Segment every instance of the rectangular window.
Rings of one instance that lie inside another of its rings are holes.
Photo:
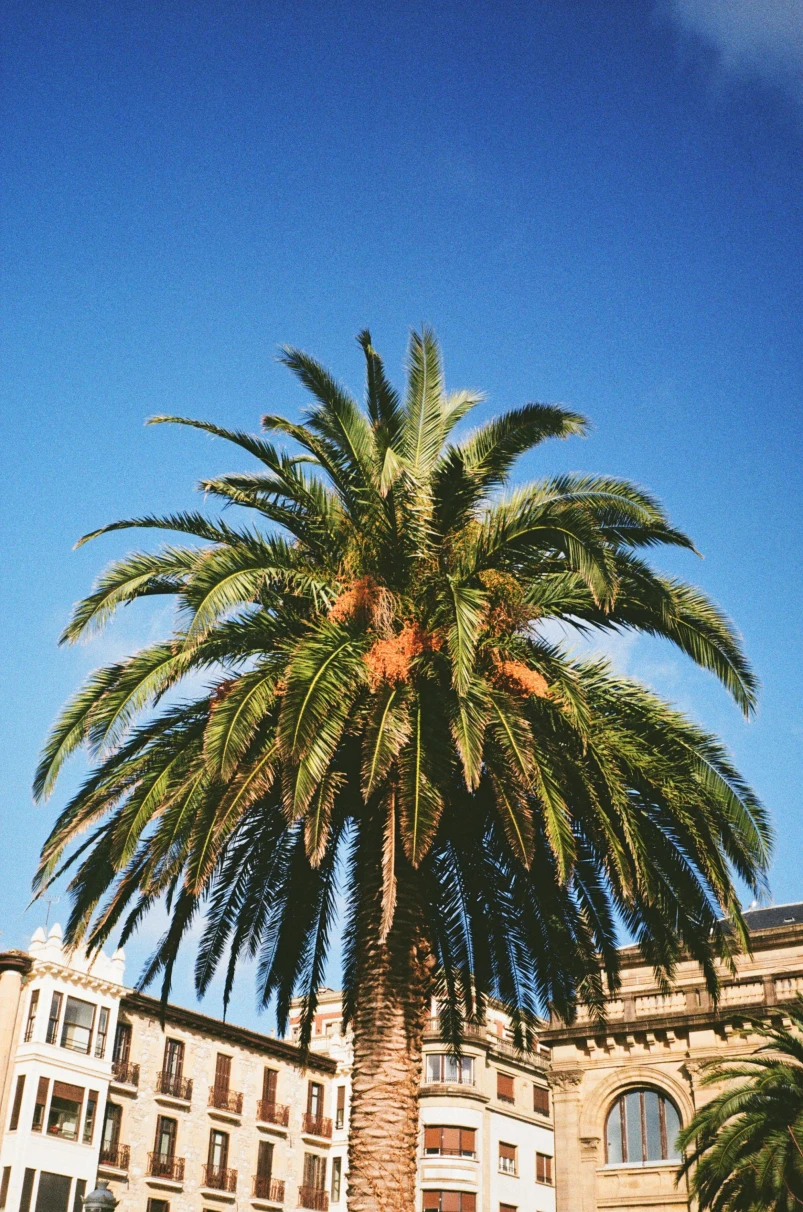
[[[111,1155],[116,1154],[120,1141],[120,1135],[122,1112],[121,1106],[107,1102],[105,1112],[102,1139],[102,1151]],[[158,1152],[158,1147],[154,1150]]]
[[[33,990],[30,999],[28,1013],[24,1035],[24,1042],[30,1042],[33,1037],[36,1015],[38,1007],[39,995],[39,990]]]
[[[16,1131],[18,1127],[25,1083],[25,1075],[20,1075],[17,1079],[12,1107],[11,1116],[9,1124],[9,1131]]]
[[[154,1152],[162,1161],[172,1161],[175,1155],[177,1126],[177,1121],[164,1116],[158,1116],[154,1148]]]
[[[5,1209],[6,1205],[10,1179],[11,1169],[10,1165],[3,1168],[1,1181],[0,1182],[0,1210]]]
[[[499,1212],[518,1212],[517,1206],[506,1203],[500,1203],[499,1208]]]
[[[95,1122],[97,1113],[98,1097],[98,1092],[90,1090],[88,1094],[87,1100],[82,1139],[84,1144],[92,1144]]]
[[[47,1124],[48,1135],[61,1137],[70,1140],[78,1140],[79,1124],[84,1095],[84,1088],[57,1081],[54,1081]]]
[[[95,1057],[102,1059],[105,1055],[109,1018],[109,1010],[105,1007],[101,1007],[99,1013],[95,1047]]]
[[[69,1198],[72,1181],[70,1176],[41,1171],[39,1179],[36,1202],[36,1212],[68,1212]]]
[[[35,1170],[30,1168],[26,1168],[24,1174],[20,1202],[19,1212],[30,1212],[30,1208],[34,1181],[35,1177]]]
[[[132,1030],[131,1025],[126,1023],[118,1023],[115,1035],[115,1039],[112,1058],[114,1062],[123,1065],[129,1063],[131,1046]]]
[[[54,992],[52,996],[46,1039],[47,1044],[56,1044],[58,1036],[58,1027],[61,1011],[62,1002],[63,998],[61,992]]]
[[[212,1129],[210,1133],[208,1152],[208,1168],[218,1171],[227,1169],[229,1138],[226,1133]]]
[[[315,1154],[305,1153],[304,1157],[303,1178],[303,1186],[319,1192],[325,1191],[326,1183],[326,1157]]]
[[[72,1212],[83,1212],[83,1200],[86,1193],[87,1180],[81,1179],[77,1179],[73,1199],[73,1205]]]
[[[427,1054],[427,1081],[431,1083],[473,1084],[473,1057],[456,1057],[451,1054]]]
[[[342,1176],[342,1159],[339,1157],[334,1157],[332,1164],[331,1195],[331,1199],[333,1203],[339,1203],[341,1198]]]
[[[425,1152],[430,1155],[459,1156],[475,1157],[475,1130],[470,1128],[441,1126],[425,1126]]]
[[[170,1203],[166,1200],[153,1198],[149,1198],[147,1202],[147,1212],[170,1212]]]
[[[272,1143],[263,1140],[259,1142],[257,1165],[257,1178],[264,1180],[266,1186],[269,1185],[272,1175],[274,1147]]]
[[[499,1158],[498,1167],[500,1172],[512,1175],[516,1175],[517,1171],[516,1150],[516,1146],[503,1142],[499,1142]]]
[[[549,1092],[547,1088],[534,1085],[533,1090],[533,1111],[549,1118],[550,1114],[550,1109]]]
[[[497,1099],[511,1104],[515,1102],[514,1079],[511,1075],[505,1074],[501,1072],[497,1072]]]
[[[38,1082],[37,1093],[32,1123],[32,1131],[39,1132],[43,1130],[46,1107],[49,1089],[49,1079],[45,1077],[40,1077]]]
[[[441,1190],[423,1192],[423,1209],[428,1212],[476,1212],[476,1197],[475,1193]]]
[[[231,1057],[224,1054],[217,1054],[214,1085],[215,1091],[221,1094],[228,1094],[230,1086],[231,1066]]]
[[[323,1114],[323,1085],[316,1082],[308,1082],[307,1114],[316,1119],[321,1118]]]
[[[263,1073],[263,1084],[262,1101],[271,1104],[275,1104],[277,1100],[277,1085],[278,1071],[271,1068],[265,1067]]]
[[[540,1153],[536,1153],[536,1182],[551,1185],[553,1181],[552,1172],[552,1156]]]
[[[335,1125],[336,1129],[343,1129],[345,1122],[345,1101],[346,1091],[345,1086],[337,1086],[336,1095],[336,1116]]]
[[[90,1050],[95,1011],[95,1005],[73,997],[67,996],[61,1036],[61,1046],[85,1054],[89,1054]]]
[[[180,1081],[183,1071],[184,1053],[184,1044],[181,1040],[169,1039],[166,1041],[163,1065],[163,1075]]]

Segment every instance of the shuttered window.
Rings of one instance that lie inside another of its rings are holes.
[[[24,1036],[24,1042],[30,1042],[33,1037],[39,998],[39,990],[33,990],[30,997],[29,1009]]]
[[[535,1085],[533,1088],[533,1108],[535,1112],[548,1117],[550,1114],[550,1107],[549,1092],[547,1088]]]
[[[32,1124],[32,1131],[39,1132],[43,1131],[45,1113],[49,1089],[49,1079],[45,1077],[40,1077],[38,1083],[36,1100]]]
[[[340,1129],[344,1128],[345,1118],[345,1099],[346,1091],[345,1086],[337,1086],[336,1097],[336,1113],[335,1128]]]
[[[227,1094],[230,1086],[231,1066],[231,1057],[224,1054],[217,1054],[214,1085],[216,1091]]]
[[[278,1072],[274,1069],[266,1067],[263,1072],[263,1087],[262,1100],[275,1105],[277,1098],[277,1082]]]
[[[475,1193],[443,1190],[435,1190],[433,1191],[425,1191],[423,1195],[423,1209],[427,1212],[476,1212],[476,1197]]]
[[[274,1145],[270,1142],[264,1140],[259,1142],[257,1165],[257,1177],[263,1180],[267,1184],[269,1183],[272,1175],[274,1149]]]
[[[427,1154],[475,1156],[475,1130],[469,1128],[445,1126],[427,1126],[424,1133],[425,1137],[424,1145]]]
[[[18,1127],[25,1083],[25,1075],[20,1075],[17,1079],[15,1090],[9,1127],[9,1131],[16,1131]]]
[[[500,1203],[499,1208],[499,1212],[518,1212],[517,1206],[506,1203]]]
[[[308,1082],[307,1114],[317,1119],[323,1115],[323,1085],[315,1082]]]
[[[303,1186],[316,1191],[324,1191],[326,1186],[326,1157],[319,1155],[306,1153],[304,1157],[303,1176]]]
[[[510,1075],[501,1072],[497,1072],[497,1098],[501,1101],[511,1103],[515,1103],[514,1084],[514,1078]]]
[[[0,1210],[5,1209],[10,1181],[11,1166],[4,1166],[2,1174],[2,1179],[0,1179]]]
[[[536,1181],[540,1183],[551,1185],[553,1181],[552,1172],[552,1156],[540,1153],[536,1153]]]
[[[515,1175],[517,1173],[516,1156],[516,1146],[507,1143],[499,1142],[499,1172]]]

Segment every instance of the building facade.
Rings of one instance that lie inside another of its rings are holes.
[[[420,1107],[417,1208],[434,1212],[555,1212],[552,1110],[548,1082],[548,1055],[543,1047],[524,1055],[513,1046],[508,1021],[501,1010],[490,1007],[486,1025],[470,1030],[460,1059],[454,1057],[441,1043],[437,1021],[433,1019],[425,1035]],[[342,1032],[340,994],[326,989],[321,992],[311,1043],[313,1052],[335,1059],[338,1068],[334,1079],[335,1125],[332,1149],[331,1208],[345,1207],[348,1114],[352,1053],[350,1034]],[[291,1014],[291,1037],[297,1037],[300,1009],[297,1005]]]
[[[713,1006],[696,963],[680,963],[672,992],[662,994],[635,947],[623,950],[621,990],[608,1006],[606,1026],[600,1030],[582,1010],[573,1026],[556,1024],[543,1035],[552,1048],[550,1079],[554,1109],[557,1212],[679,1212],[690,1207],[685,1182],[676,1183],[678,1156],[675,1139],[679,1125],[687,1124],[698,1106],[717,1092],[715,1087],[700,1088],[701,1067],[706,1061],[731,1059],[754,1049],[760,1041],[744,1027],[743,1018],[783,1017],[785,1003],[803,993],[803,905],[796,904],[746,912],[753,954],[739,959],[735,976],[723,971],[720,1002]]]

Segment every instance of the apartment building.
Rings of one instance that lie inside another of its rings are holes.
[[[157,1000],[131,991],[124,984],[124,955],[87,957],[65,951],[58,925],[35,934],[28,951],[0,954],[0,1125],[0,1208],[15,1212],[80,1212],[82,1196],[101,1178],[107,1180],[123,1212],[200,1212],[230,1209],[327,1208],[332,1135],[332,1081],[337,1065],[329,1056],[313,1055],[304,1067],[296,1046],[170,1004],[164,1011]]]
[[[436,1019],[431,1020],[425,1036],[421,1086],[417,1208],[427,1212],[555,1212],[553,1131],[546,1048],[522,1055],[513,1045],[508,1021],[501,1009],[491,1006],[486,1025],[469,1030],[461,1058],[455,1058],[441,1042]],[[315,1054],[332,1058],[338,1066],[333,1080],[335,1108],[329,1191],[331,1212],[345,1211],[348,1116],[352,1055],[351,1036],[343,1031],[340,993],[322,990],[310,1045]],[[291,1014],[291,1038],[297,1038],[300,1007],[296,1005]]]

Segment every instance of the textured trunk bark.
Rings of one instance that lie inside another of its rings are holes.
[[[354,1051],[349,1146],[348,1212],[412,1212],[415,1207],[415,1185],[418,1126],[418,1104],[424,1024],[429,1011],[432,961],[431,951],[422,933],[410,872],[399,875],[396,909],[392,928],[384,945],[380,941],[382,910],[380,867],[364,870],[364,897],[358,925],[358,947],[354,1017]]]

